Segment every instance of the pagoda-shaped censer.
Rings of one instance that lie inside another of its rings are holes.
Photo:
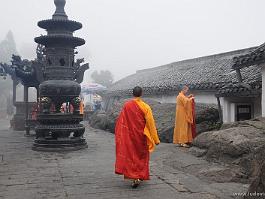
[[[40,111],[37,117],[38,124],[36,128],[36,138],[34,142],[33,149],[35,150],[54,151],[75,150],[87,147],[87,144],[83,136],[85,129],[84,125],[79,123],[83,120],[83,116],[80,112],[80,96],[81,88],[79,84],[82,82],[84,73],[88,68],[88,64],[80,65],[83,61],[79,60],[75,61],[75,48],[85,44],[85,40],[77,37],[73,37],[73,32],[82,28],[82,24],[78,22],[69,20],[64,10],[66,2],[65,0],[53,0],[56,6],[56,10],[52,18],[52,19],[40,21],[37,26],[46,30],[48,34],[46,35],[35,38],[35,42],[45,46],[44,53],[45,60],[44,62],[43,73],[44,81],[39,85],[40,107]]]

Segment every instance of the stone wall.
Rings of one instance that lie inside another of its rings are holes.
[[[158,131],[161,141],[171,143],[172,141],[174,128],[176,104],[172,103],[160,103],[153,100],[148,99],[144,99],[152,108]],[[110,131],[110,132],[114,134],[115,122],[121,110],[123,105],[126,100],[122,99],[123,100],[118,100],[114,101],[111,107],[106,112],[102,111],[94,113],[90,119],[90,123],[92,127]],[[218,125],[219,117],[217,107],[214,105],[196,104],[196,113],[197,133],[199,133],[211,130],[218,128],[219,124]]]

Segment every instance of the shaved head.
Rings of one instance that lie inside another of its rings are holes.
[[[136,86],[135,88],[134,86],[133,92],[133,96],[136,97],[141,97],[142,95],[142,88],[138,86]]]
[[[182,91],[185,95],[189,90],[189,87],[185,85],[182,87]]]
[[[182,91],[187,90],[189,90],[189,87],[185,85],[182,87]]]

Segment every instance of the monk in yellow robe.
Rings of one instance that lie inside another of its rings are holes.
[[[189,147],[189,145],[188,144],[192,142],[193,138],[192,133],[192,127],[194,120],[193,111],[192,106],[193,108],[193,99],[194,99],[193,95],[186,96],[187,93],[189,89],[187,86],[184,86],[178,96],[177,95],[176,112],[175,125],[173,138],[173,142],[174,144],[178,144],[183,147]]]
[[[143,101],[140,97],[142,96],[142,87],[135,87],[133,90],[134,99],[129,100],[125,103],[116,123],[115,130],[116,153],[115,174],[123,175],[125,179],[132,179],[132,187],[135,188],[139,185],[142,180],[149,180],[149,160],[150,152],[154,151],[155,145],[158,145],[160,142],[157,132],[154,119],[152,113],[150,106]]]

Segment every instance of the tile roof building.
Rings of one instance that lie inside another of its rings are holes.
[[[170,103],[175,102],[178,93],[183,85],[187,85],[195,96],[196,101],[200,103],[210,103],[219,104],[220,112],[222,112],[222,118],[224,122],[232,122],[236,120],[247,119],[261,115],[261,96],[262,76],[260,64],[262,61],[265,45],[260,46],[213,55],[191,59],[180,61],[165,65],[153,68],[141,70],[129,76],[118,81],[111,86],[107,93],[109,101],[118,98],[125,98],[131,96],[132,89],[136,86],[140,86],[144,88],[144,94],[150,98],[154,99],[163,103]],[[249,114],[245,114],[240,112],[249,110]]]

